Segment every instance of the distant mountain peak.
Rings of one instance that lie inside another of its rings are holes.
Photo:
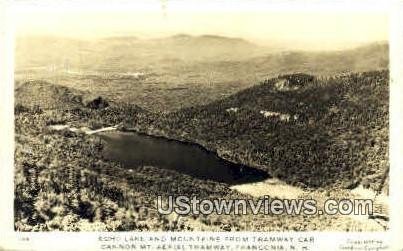
[[[239,42],[251,44],[250,42],[242,38],[232,37],[223,36],[219,35],[211,34],[206,34],[195,36],[183,33],[180,33],[169,37],[176,40],[192,40],[190,39],[197,41],[197,40],[202,41],[219,41],[236,42],[240,43]]]
[[[188,34],[182,33],[178,33],[180,34],[173,35],[172,38],[191,38],[192,36]]]
[[[240,38],[228,37],[219,35],[209,34],[204,34],[206,35],[201,35],[198,37],[202,38],[217,39],[235,40],[244,40]]]

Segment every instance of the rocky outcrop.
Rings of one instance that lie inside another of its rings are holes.
[[[99,96],[95,98],[90,98],[86,99],[85,98],[83,102],[86,107],[93,109],[101,109],[105,108],[109,106],[109,104],[105,99],[100,96]]]

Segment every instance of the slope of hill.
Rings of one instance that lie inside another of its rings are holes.
[[[231,38],[227,37],[210,35],[192,36],[182,34],[163,39],[159,39],[154,41],[157,48],[153,48],[156,50],[159,48],[165,48],[164,52],[161,52],[162,55],[167,54],[167,57],[178,58],[185,61],[210,61],[225,60],[223,61],[240,60],[250,58],[254,55],[256,56],[264,52],[264,48],[245,40],[238,38]]]
[[[186,108],[166,114],[152,113],[132,104],[115,104],[110,107],[95,112],[87,109],[83,103],[87,94],[71,89],[39,81],[28,82],[16,88],[16,104],[28,107],[38,107],[42,109],[69,109],[68,116],[69,120],[80,121],[93,127],[123,123],[144,132],[198,143],[232,161],[263,169],[275,176],[292,184],[311,187],[333,186],[352,187],[361,184],[377,189],[383,181],[383,175],[387,169],[388,127],[388,71],[376,71],[326,78],[320,78],[304,74],[283,75],[247,89],[229,97],[206,105]],[[57,114],[53,114],[48,122],[53,123],[58,121]]]
[[[104,97],[137,104],[149,110],[169,112],[194,105],[204,105],[219,99],[232,95],[261,81],[283,74],[299,72],[323,76],[330,76],[352,72],[361,72],[388,68],[388,43],[376,43],[346,51],[318,52],[289,51],[280,53],[277,49],[270,47],[262,47],[242,39],[210,35],[194,36],[180,34],[172,37],[145,39],[130,37],[112,37],[85,41],[72,39],[49,37],[29,37],[17,39],[16,56],[16,79],[23,81],[30,79],[40,79],[84,91],[92,91]],[[142,77],[133,77],[137,74]]]
[[[92,127],[93,121],[103,126],[121,123],[136,128],[141,131],[187,141],[197,142],[217,152],[225,158],[260,168],[289,183],[309,187],[341,186],[352,187],[360,183],[376,190],[383,181],[383,176],[388,168],[387,158],[388,126],[388,71],[381,71],[347,75],[334,78],[319,78],[305,74],[282,75],[226,98],[203,106],[192,107],[168,114],[150,113],[132,104],[113,103],[106,108],[94,109],[83,104],[83,92],[41,81],[18,84],[16,90],[15,139],[15,230],[20,231],[134,231],[154,230],[263,231],[279,231],[290,230],[305,231],[339,229],[344,231],[351,230],[352,225],[363,231],[369,228],[362,223],[358,226],[337,216],[321,215],[212,215],[188,216],[179,223],[178,218],[155,215],[155,196],[183,195],[214,199],[251,198],[232,190],[227,184],[202,180],[156,167],[134,167],[129,171],[120,164],[104,158],[102,153],[103,143],[96,136],[62,130],[51,130],[47,125],[58,124]]]
[[[327,52],[314,52],[292,51],[280,52],[276,49],[271,47],[263,47],[239,38],[232,38],[212,35],[192,36],[184,34],[180,34],[171,37],[148,39],[142,39],[135,37],[113,37],[86,41],[68,38],[46,37],[26,37],[17,39],[16,48],[16,62],[17,70],[24,70],[40,67],[59,70],[70,68],[84,70],[120,71],[147,70],[161,71],[162,70],[171,71],[181,74],[180,69],[189,70],[189,65],[192,70],[208,67],[208,71],[217,68],[216,72],[225,73],[224,69],[234,72],[240,71],[251,74],[281,74],[297,72],[303,72],[324,75],[329,75],[349,71],[366,71],[382,69],[388,67],[388,46],[386,42],[372,44],[345,51]]]
[[[234,71],[240,71],[246,74],[250,72],[258,73],[262,76],[276,76],[282,74],[289,74],[297,72],[302,72],[310,74],[331,76],[337,74],[355,72],[360,72],[387,69],[389,64],[389,47],[387,43],[374,43],[369,45],[343,51],[325,52],[288,51],[277,53],[272,53],[268,55],[255,57],[244,61],[222,62],[218,61],[209,65],[217,71],[224,71],[229,69]]]
[[[44,81],[30,81],[16,84],[15,93],[15,111],[16,115],[27,113],[32,113],[41,117],[41,126],[46,127],[47,125],[60,124],[74,124],[75,127],[85,126],[93,129],[97,129],[103,126],[113,126],[122,123],[127,123],[135,119],[139,125],[146,126],[150,125],[149,121],[154,119],[155,115],[136,105],[121,102],[117,103],[106,98],[87,91],[81,91],[73,88],[57,85]],[[15,127],[18,134],[22,128],[30,128],[24,124],[33,123],[20,115],[22,119],[20,123],[20,127]]]
[[[174,60],[189,62],[202,61],[214,61],[218,59],[235,60],[250,58],[253,56],[261,55],[263,51],[261,47],[242,39],[207,35],[202,36],[176,35],[176,36],[154,39],[141,39],[134,37],[115,37],[85,41],[76,39],[52,37],[25,37],[17,39],[16,54],[16,63],[18,68],[45,66],[55,66],[64,67],[64,64],[69,64],[78,68],[84,69],[89,68],[93,70],[103,68],[113,68],[113,64],[119,64],[120,69],[128,69],[131,67],[145,67],[150,64],[161,63],[165,61]]]
[[[75,107],[81,105],[82,99],[81,95],[73,89],[62,86],[54,85],[48,82],[44,81],[29,81],[22,83],[16,83],[15,94],[15,103],[27,107],[37,107],[41,109],[62,109]]]
[[[388,166],[388,71],[380,71],[319,79],[305,74],[289,75],[271,79],[260,85],[247,89],[225,99],[203,106],[192,107],[168,114],[158,121],[159,134],[184,140],[196,142],[218,152],[223,157],[233,161],[264,169],[275,176],[292,184],[311,187],[335,186],[354,187],[360,183],[377,189]]]

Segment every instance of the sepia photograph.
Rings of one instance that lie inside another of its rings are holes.
[[[389,233],[391,226],[390,173],[390,15],[383,9],[324,7],[320,9],[304,8],[304,1],[287,4],[266,5],[269,1],[188,1],[171,0],[129,2],[95,1],[21,1],[13,3],[13,116],[13,166],[9,169],[13,176],[12,206],[13,229],[16,233],[81,232],[215,233],[326,232]],[[302,247],[296,249],[284,239],[270,239],[270,247],[256,237],[235,248],[227,249],[223,246],[193,246],[183,250],[315,250]],[[103,250],[143,250],[145,246],[110,244],[112,239],[98,237]],[[313,238],[297,239],[298,244],[314,242]],[[336,250],[364,250],[338,246]],[[379,242],[376,250],[387,250]],[[195,241],[215,242],[200,238]]]
[[[162,1],[161,12],[126,10],[95,11],[81,10],[67,12],[61,10],[27,12],[17,22],[15,50],[15,181],[14,218],[16,231],[283,231],[329,230],[352,231],[378,231],[388,229],[388,123],[389,67],[387,17],[381,14],[343,13],[244,12],[169,11]]]

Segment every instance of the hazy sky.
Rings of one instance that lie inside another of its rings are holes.
[[[127,3],[119,1],[87,1],[85,5],[79,1],[71,1],[67,4],[62,1],[53,2],[57,4],[30,5],[21,2],[15,6],[16,35],[48,35],[90,38],[94,37],[117,36],[158,37],[181,33],[185,33],[194,35],[207,34],[214,34],[235,37],[241,37],[262,44],[269,43],[282,44],[296,48],[313,49],[336,49],[374,41],[388,40],[388,31],[387,6],[377,4],[366,1],[350,1],[350,3],[341,1],[337,5],[324,1],[318,2],[296,1],[291,5],[287,5],[274,1],[243,1],[203,1],[177,1],[162,0],[158,1],[140,1]],[[88,2],[94,3],[89,6]]]

